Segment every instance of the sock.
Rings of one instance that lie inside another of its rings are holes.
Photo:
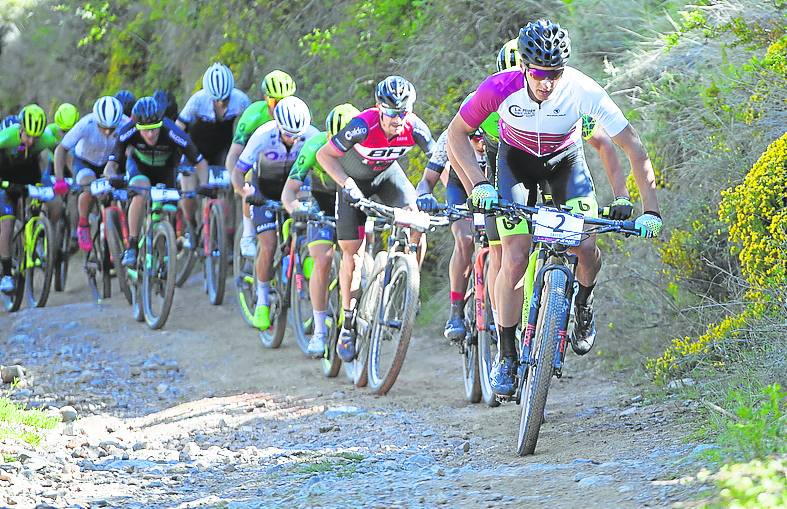
[[[347,330],[351,330],[353,328],[354,324],[354,314],[353,310],[349,310],[345,309],[344,311],[344,315],[343,328]]]
[[[313,310],[314,328],[315,334],[323,334],[327,333],[326,321],[327,317],[327,311],[321,311]]]
[[[248,217],[243,216],[242,225],[243,223],[243,237],[254,237],[254,225],[252,219]]]
[[[500,326],[498,328],[500,336],[500,340],[499,344],[500,348],[500,357],[516,357],[515,338],[515,334],[516,326],[506,327]]]
[[[595,284],[588,287],[583,286],[580,282],[578,291],[575,299],[576,305],[586,305],[589,297],[590,297],[595,286]]]
[[[269,295],[270,287],[270,282],[266,281],[265,282],[257,280],[257,306],[268,306],[270,303]]]
[[[78,226],[81,227],[89,227],[89,221],[87,217],[80,217],[79,219]]]
[[[12,264],[11,258],[3,258],[1,259],[0,260],[0,264],[2,268],[2,276],[9,275],[11,274]]]
[[[464,318],[464,302],[460,300],[461,301],[451,301],[451,317],[457,317]]]
[[[132,248],[137,249],[139,241],[138,237],[129,237],[129,248]]]
[[[464,299],[464,294],[459,292],[451,291],[450,292],[450,301],[452,305],[457,301],[462,302]]]
[[[491,308],[491,312],[494,323],[496,327],[499,321],[498,317],[498,313],[496,309],[495,308]]]

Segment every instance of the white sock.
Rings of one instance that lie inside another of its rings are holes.
[[[242,224],[243,226],[243,237],[254,237],[254,225],[252,219],[248,217],[243,216]]]
[[[494,323],[496,327],[499,322],[497,310],[494,308],[492,308],[491,311]]]
[[[257,306],[270,305],[269,298],[270,283],[257,280]]]
[[[313,310],[314,328],[315,334],[319,333],[323,334],[327,333],[326,321],[327,317],[327,311],[321,311]]]

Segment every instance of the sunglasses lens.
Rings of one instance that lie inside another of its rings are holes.
[[[547,70],[538,69],[532,68],[528,68],[527,72],[534,80],[541,81],[547,79],[554,80],[559,79],[563,73],[563,69]]]

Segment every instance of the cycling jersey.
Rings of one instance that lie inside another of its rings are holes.
[[[273,181],[284,183],[306,140],[318,135],[319,131],[313,126],[309,126],[304,134],[299,137],[292,147],[288,147],[283,143],[276,121],[270,121],[258,128],[248,141],[236,164],[236,168],[245,173],[256,164],[258,180]]]
[[[268,106],[267,101],[256,101],[246,108],[237,123],[232,142],[241,145],[246,145],[249,139],[257,128],[273,119]]]
[[[41,170],[38,156],[45,150],[53,150],[57,145],[57,140],[50,132],[46,131],[38,138],[32,146],[28,148],[23,145],[21,141],[19,124],[15,124],[0,131],[0,180],[6,180],[21,184],[30,184],[37,183],[41,177]]]
[[[61,146],[72,153],[74,157],[88,163],[94,167],[104,167],[115,146],[117,139],[117,128],[108,137],[103,134],[93,113],[89,113],[80,119],[68,133],[62,139]],[[121,125],[125,124],[130,120],[123,114]]]
[[[436,143],[435,148],[427,164],[427,169],[435,172],[442,173],[447,167],[449,170],[448,182],[459,185],[460,189],[463,187],[461,181],[455,171],[450,165],[447,150],[447,143],[448,131],[446,130],[441,134]],[[485,154],[480,154],[475,151],[476,159],[482,171],[486,174],[487,162]]]
[[[238,89],[232,89],[226,111],[221,121],[217,119],[213,99],[205,90],[201,90],[192,95],[177,118],[186,125],[191,139],[206,159],[212,164],[223,164],[226,152],[232,142],[232,130],[235,119],[241,116],[243,112],[249,105],[250,101],[247,95]]]
[[[416,144],[430,157],[435,148],[435,142],[427,125],[412,112],[405,117],[403,130],[401,134],[390,139],[387,138],[380,125],[380,111],[376,108],[369,108],[355,117],[330,140],[333,147],[344,154],[339,160],[346,174],[356,180],[369,181],[394,164],[398,159],[406,154]]]
[[[65,133],[58,127],[56,123],[51,123],[46,126],[45,131],[50,133],[56,140],[59,143],[62,139]]]
[[[589,77],[574,68],[566,67],[562,78],[556,82],[554,90],[548,99],[539,104],[530,97],[524,76],[520,70],[512,69],[491,75],[480,84],[475,94],[460,110],[460,115],[470,127],[476,128],[493,112],[497,111],[500,115],[500,139],[513,147],[538,157],[546,156],[560,152],[581,139],[581,130],[578,126],[582,114],[588,114],[599,122],[611,137],[618,134],[629,124],[624,115],[602,87]]]
[[[194,166],[204,159],[188,135],[176,125],[171,119],[164,118],[157,142],[152,146],[148,145],[142,137],[133,120],[125,124],[117,131],[117,141],[112,152],[107,160],[116,162],[122,166],[126,159],[126,148],[131,147],[131,160],[137,165],[151,169],[156,168],[174,168],[180,155],[185,155],[188,161]]]
[[[317,160],[316,155],[317,151],[328,142],[327,133],[324,131],[306,141],[302,148],[296,161],[293,165],[290,171],[288,178],[304,182],[311,172],[311,184],[312,192],[317,193],[335,193],[337,189],[336,183],[327,173]]]

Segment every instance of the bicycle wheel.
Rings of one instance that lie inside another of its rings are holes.
[[[209,300],[213,305],[221,305],[224,297],[228,255],[227,236],[223,206],[221,202],[215,201],[210,205],[208,231],[207,247],[204,258],[204,272]]]
[[[14,280],[14,291],[11,293],[0,293],[2,300],[4,309],[8,312],[17,312],[21,307],[25,291],[24,249],[24,237],[21,222],[18,220],[14,220],[14,233],[11,242],[11,275]]]
[[[119,289],[130,305],[132,302],[132,293],[130,288],[126,269],[120,264],[123,254],[123,242],[121,230],[120,219],[118,212],[115,208],[110,208],[105,209],[104,218],[104,232],[109,254],[109,263],[114,267]]]
[[[305,242],[301,242],[295,269],[293,272],[294,280],[290,285],[290,322],[295,333],[296,341],[303,354],[309,356],[308,351],[309,336],[312,332],[314,327],[313,320],[313,311],[310,298],[309,281],[304,272],[305,261],[309,259],[309,252],[308,247]]]
[[[534,336],[531,344],[532,352],[531,357],[534,361],[534,365],[529,366],[523,386],[522,407],[517,446],[517,454],[521,456],[533,454],[537,442],[542,421],[550,383],[554,369],[554,360],[559,344],[558,334],[569,308],[570,300],[566,275],[562,270],[554,269],[545,274],[543,287],[541,291],[542,300]]]
[[[271,323],[269,328],[263,331],[258,331],[258,335],[261,342],[264,347],[274,349],[279,348],[283,340],[286,329],[288,308],[285,298],[287,297],[284,293],[288,290],[282,280],[282,269],[281,260],[275,260],[271,270],[273,277],[270,282],[270,291],[269,295],[270,301],[270,319]]]
[[[54,282],[54,287],[55,291],[60,292],[64,291],[66,286],[70,256],[70,239],[69,218],[65,215],[61,220],[56,228],[56,241],[57,245],[55,265]]]
[[[179,288],[184,284],[190,275],[196,262],[196,247],[198,243],[197,233],[189,220],[186,219],[181,208],[178,208],[175,221],[176,226],[173,230],[176,240],[176,256],[177,260],[175,266],[177,267],[176,278],[176,284]],[[190,249],[184,248],[185,236],[186,232],[190,234],[192,245]]]
[[[146,322],[151,329],[159,329],[166,323],[173,301],[177,268],[175,232],[171,224],[166,221],[160,221],[153,225],[151,234],[150,251],[147,255],[143,272],[141,293],[144,313]]]
[[[249,327],[252,327],[252,321],[256,299],[256,265],[253,257],[246,257],[242,256],[240,246],[240,241],[242,234],[242,228],[236,228],[233,253],[233,269],[237,300],[241,315]]]
[[[111,263],[110,259],[111,257],[105,233],[99,239],[100,252],[99,252],[101,283],[102,281],[102,295],[104,299],[111,298]],[[104,224],[102,221],[102,232],[104,229]]]
[[[466,400],[472,403],[478,403],[481,398],[481,391],[478,360],[478,332],[476,329],[475,310],[475,293],[473,283],[476,280],[472,271],[469,280],[470,290],[468,294],[464,309],[465,323],[466,333],[461,344],[461,349],[463,364],[463,376],[465,391]]]
[[[415,255],[395,255],[392,261],[390,282],[383,289],[379,305],[384,306],[383,321],[375,321],[370,340],[369,364],[368,371],[369,385],[375,394],[382,395],[386,394],[394,384],[402,367],[409,345],[415,318],[420,286],[420,275]]]
[[[497,334],[492,328],[494,321],[491,310],[491,302],[489,294],[489,286],[485,284],[484,309],[484,313],[486,326],[484,330],[478,330],[478,365],[479,379],[481,391],[481,398],[485,405],[489,407],[498,407],[500,403],[492,389],[490,379],[492,364],[498,355],[498,339]],[[488,265],[488,258],[484,266],[485,275]]]
[[[374,313],[377,307],[383,275],[382,271],[387,259],[387,252],[378,252],[374,261],[366,251],[363,256],[363,265],[360,272],[360,289],[362,293],[356,306],[356,318],[355,322],[356,338],[356,357],[351,363],[343,363],[345,374],[356,387],[365,387],[368,382],[369,339],[374,319]]]
[[[343,318],[341,306],[339,278],[339,272],[341,257],[339,251],[335,252],[331,270],[328,299],[328,315],[330,322],[328,328],[328,332],[329,342],[322,360],[322,371],[324,376],[331,378],[338,375],[342,363],[336,351],[336,345],[341,324]]]
[[[25,286],[28,305],[32,307],[42,307],[46,304],[52,284],[52,279],[54,271],[56,243],[54,237],[54,230],[48,219],[44,215],[30,220],[25,226],[25,241],[28,251],[26,255],[29,261],[26,265]]]

